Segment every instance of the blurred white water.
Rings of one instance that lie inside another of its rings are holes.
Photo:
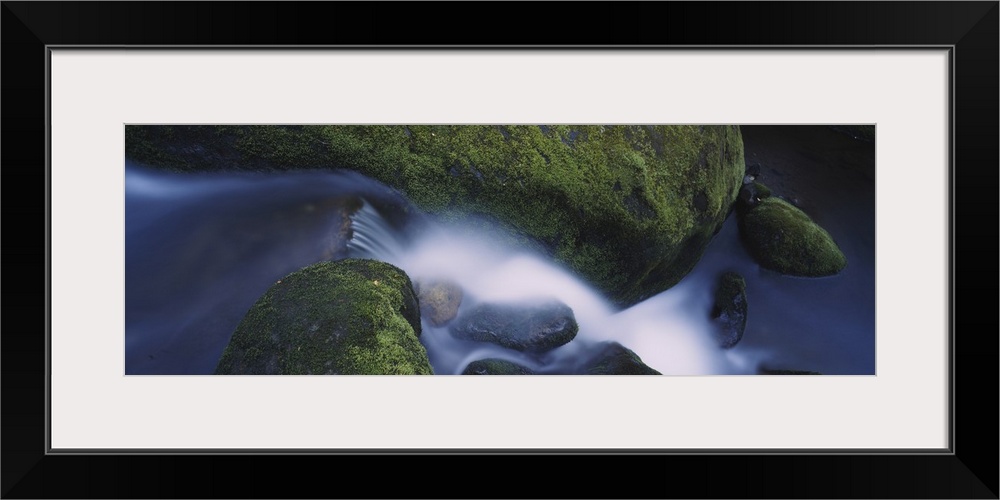
[[[646,364],[664,374],[691,375],[734,373],[755,373],[756,364],[739,355],[724,351],[714,344],[713,324],[709,318],[712,284],[689,280],[628,309],[618,312],[594,289],[565,269],[545,257],[504,245],[495,232],[464,227],[430,224],[406,243],[367,202],[353,217],[354,238],[348,245],[350,256],[372,258],[389,262],[401,268],[416,281],[442,279],[450,280],[461,286],[464,296],[459,313],[478,303],[518,302],[557,298],[571,308],[580,327],[577,337],[571,342],[539,357],[487,344],[456,340],[444,328],[436,328],[424,320],[422,341],[427,348],[436,373],[459,374],[469,362],[488,357],[497,357],[520,363],[541,373],[564,373],[577,367],[587,356],[587,348],[604,341],[616,341],[637,353]]]

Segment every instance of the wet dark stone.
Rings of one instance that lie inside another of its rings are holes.
[[[471,362],[462,373],[462,375],[532,375],[536,373],[528,368],[510,361],[496,358],[490,358]]]
[[[727,348],[733,347],[742,339],[747,319],[746,283],[742,276],[734,272],[727,272],[720,276],[715,295],[715,300],[711,314],[718,324],[717,337],[720,347]]]
[[[609,341],[601,344],[596,348],[596,353],[585,366],[584,373],[592,375],[660,375],[661,373],[643,363],[640,357],[634,352],[617,342]]]
[[[494,343],[507,348],[525,352],[538,353],[549,351],[573,340],[579,329],[572,310],[565,304],[555,299],[547,299],[537,302],[509,303],[499,304],[487,303],[476,306],[458,318],[449,330],[452,336],[465,340]]]

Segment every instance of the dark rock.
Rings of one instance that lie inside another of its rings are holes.
[[[536,374],[531,369],[506,360],[495,358],[486,359],[474,361],[468,365],[462,373],[462,375],[531,375]]]
[[[433,374],[425,348],[418,339],[421,329],[417,300],[409,277],[401,270],[384,262],[360,259],[346,259],[312,265],[290,274],[277,281],[249,310],[232,336],[216,368],[215,374]]]
[[[718,328],[717,337],[720,347],[730,348],[736,345],[743,337],[747,319],[746,283],[742,276],[734,272],[727,272],[720,276],[714,296],[714,304],[711,313],[712,318],[716,320]]]
[[[758,205],[760,201],[771,196],[771,190],[765,185],[759,182],[751,180],[750,182],[743,185],[739,191],[737,200],[738,205],[744,212]]]
[[[754,184],[750,183],[742,186],[738,194],[738,202],[743,209],[747,209],[755,207],[760,201],[758,197],[757,190]]]
[[[568,306],[558,300],[544,300],[537,303],[509,303],[499,304],[487,303],[478,305],[459,317],[449,330],[454,337],[465,340],[494,343],[510,349],[534,353],[546,352],[569,342],[577,335],[578,327],[573,312]]]
[[[585,364],[584,373],[592,375],[661,375],[661,373],[643,363],[641,359],[636,353],[616,342],[610,341],[599,344],[595,350],[595,355]]]

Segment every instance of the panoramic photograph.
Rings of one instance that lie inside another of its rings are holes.
[[[125,280],[125,375],[876,375],[876,126],[868,124],[769,125],[554,124],[472,125],[124,125]]]

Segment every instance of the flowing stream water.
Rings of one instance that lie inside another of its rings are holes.
[[[436,374],[458,374],[472,361],[488,357],[509,359],[541,373],[573,373],[593,345],[613,339],[637,353],[647,365],[667,375],[756,374],[761,368],[807,370],[831,374],[875,374],[874,199],[874,147],[818,126],[796,133],[770,127],[744,129],[748,161],[762,162],[762,181],[795,202],[828,230],[847,255],[849,266],[835,277],[799,279],[761,269],[743,250],[734,215],[728,219],[692,272],[674,287],[619,312],[583,280],[546,257],[506,246],[496,231],[444,225],[420,214],[402,195],[373,180],[351,171],[311,171],[264,174],[231,173],[171,174],[126,165],[125,362],[126,374],[210,374],[247,309],[279,278],[312,263],[346,257],[376,258],[398,266],[415,280],[445,278],[460,284],[465,294],[460,311],[479,303],[556,297],[571,307],[581,329],[573,341],[538,357],[488,344],[454,339],[446,329],[423,322],[422,340]],[[720,349],[714,341],[715,324],[709,316],[717,276],[728,269],[741,273],[747,281],[748,321],[742,342],[732,349]],[[343,238],[347,208],[359,198],[366,201],[351,217],[352,239]]]

